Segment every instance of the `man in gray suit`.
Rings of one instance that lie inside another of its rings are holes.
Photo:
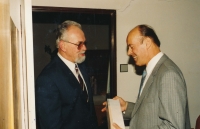
[[[178,66],[163,53],[160,50],[160,42],[154,30],[150,26],[146,25],[138,25],[130,31],[127,37],[128,55],[133,57],[136,65],[141,66],[145,66],[146,75],[142,85],[141,84],[140,89],[136,103],[127,102],[118,96],[117,96],[112,99],[119,99],[124,118],[130,119],[130,129],[190,129],[190,123],[188,107],[187,89],[185,81],[182,73]],[[121,129],[117,124],[117,123],[112,125],[117,129]],[[102,111],[106,111],[105,107]],[[104,105],[107,103],[105,101]]]

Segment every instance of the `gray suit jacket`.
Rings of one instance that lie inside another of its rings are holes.
[[[158,62],[152,72],[149,78],[146,83],[142,93],[140,97],[135,104],[129,102],[125,115],[124,113],[124,118],[128,118],[132,120],[130,120],[130,129],[190,129],[190,123],[188,107],[187,90],[186,84],[182,73],[175,63],[171,60],[164,54]]]

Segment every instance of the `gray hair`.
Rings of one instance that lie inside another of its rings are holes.
[[[65,33],[70,26],[75,26],[81,29],[82,29],[81,25],[78,23],[74,21],[67,20],[65,21],[60,25],[58,26],[56,34],[56,47],[59,48],[59,45],[58,45],[60,41],[60,40],[64,39],[68,38],[67,37],[66,33]]]

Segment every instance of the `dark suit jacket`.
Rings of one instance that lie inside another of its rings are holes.
[[[140,97],[135,104],[133,103],[128,103],[128,107],[124,116],[126,118],[131,118],[130,125],[130,129],[190,129],[190,122],[188,105],[187,90],[186,84],[183,76],[181,70],[177,67],[175,63],[169,59],[166,55],[163,55],[154,68],[146,83],[142,93]]]
[[[97,129],[97,121],[93,101],[93,97],[90,83],[89,78],[87,74],[84,70],[80,64],[79,68],[83,76],[87,86],[89,98],[89,102],[88,103],[84,101],[82,91],[79,83],[74,75],[61,59],[57,55],[43,70],[36,80],[35,94],[36,96],[36,114],[37,118],[36,120],[40,129]]]

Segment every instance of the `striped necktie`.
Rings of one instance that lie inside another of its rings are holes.
[[[88,101],[88,95],[86,89],[86,87],[81,76],[80,75],[79,70],[77,64],[75,64],[75,69],[77,76],[78,74],[78,78],[82,91],[83,89],[83,95],[85,100]]]
[[[147,74],[146,69],[144,69],[141,80],[140,87],[138,95],[138,99],[139,99],[143,85],[146,75]]]

